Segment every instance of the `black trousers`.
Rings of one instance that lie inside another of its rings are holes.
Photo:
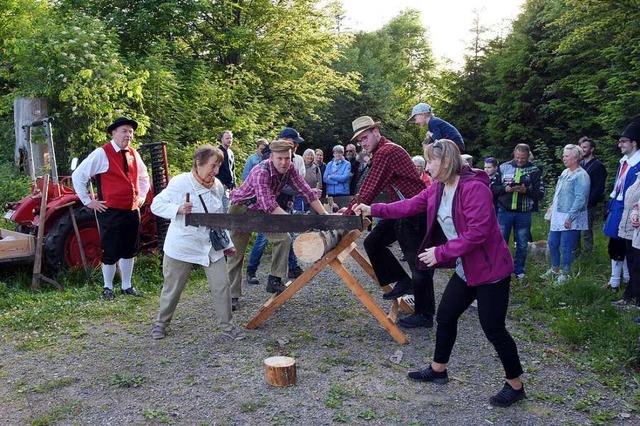
[[[495,348],[502,363],[507,380],[519,377],[523,371],[515,342],[512,337],[506,329],[505,320],[509,301],[510,281],[511,277],[509,276],[495,283],[485,284],[478,286],[469,286],[455,272],[447,284],[438,308],[435,352],[433,362],[444,364],[448,363],[457,337],[457,331],[458,319],[467,309],[475,298],[478,303],[478,314],[481,326],[485,335]]]
[[[128,210],[109,208],[105,211],[97,214],[100,233],[101,245],[103,252],[101,259],[102,263],[108,265],[114,264],[120,259],[128,259],[137,256],[139,246],[140,214],[139,210]]]
[[[640,250],[633,247],[632,244],[632,240],[625,240],[626,246],[626,254],[627,264],[630,276],[628,284],[625,289],[623,296],[623,299],[628,300],[635,300],[636,305],[640,306]]]
[[[371,263],[379,283],[382,286],[400,281],[413,283],[416,312],[426,316],[433,316],[435,312],[435,300],[433,280],[433,269],[425,270],[417,270],[417,252],[426,232],[426,213],[408,218],[398,219],[384,219],[379,221],[366,238],[364,242],[364,247]],[[408,262],[412,276],[409,276],[389,247],[394,241],[398,242]]]

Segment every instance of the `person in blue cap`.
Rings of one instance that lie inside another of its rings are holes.
[[[462,153],[465,149],[465,144],[461,134],[453,125],[442,119],[434,116],[432,107],[426,103],[418,103],[413,107],[410,118],[406,121],[418,124],[422,127],[427,126],[427,134],[422,144],[428,144],[440,139],[449,139],[456,143]]]

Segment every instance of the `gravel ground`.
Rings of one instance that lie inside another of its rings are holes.
[[[461,318],[458,339],[449,369],[453,379],[447,386],[410,382],[406,377],[407,371],[425,366],[433,352],[434,330],[408,330],[409,345],[397,345],[330,269],[326,268],[257,330],[247,330],[248,339],[236,343],[221,336],[212,324],[210,299],[205,288],[184,296],[166,339],[157,342],[150,338],[150,327],[157,305],[141,308],[139,325],[124,328],[115,320],[87,327],[85,336],[41,352],[22,352],[11,346],[0,345],[0,423],[9,425],[38,424],[91,425],[158,424],[209,425],[323,425],[343,423],[377,425],[515,425],[594,424],[600,420],[608,424],[640,425],[640,417],[629,409],[631,401],[605,388],[594,373],[569,366],[555,347],[527,341],[525,327],[510,320],[509,327],[518,344],[526,372],[524,376],[529,399],[505,410],[490,407],[487,399],[501,388],[503,372],[496,354],[483,335],[473,307]],[[296,358],[298,385],[280,389],[265,383],[262,360],[273,355],[286,355]],[[263,285],[247,287],[235,319],[238,324],[247,324],[267,297]],[[388,307],[379,290],[350,258],[345,265],[384,308]],[[436,294],[441,293],[449,273],[436,273]],[[400,365],[389,360],[397,351],[403,351]],[[259,276],[264,285],[266,278],[264,265]]]

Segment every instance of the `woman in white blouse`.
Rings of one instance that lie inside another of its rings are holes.
[[[185,226],[185,215],[191,213],[223,213],[222,198],[225,188],[216,177],[223,159],[221,150],[211,145],[205,145],[196,149],[194,156],[194,164],[192,170],[173,177],[166,188],[154,198],[151,208],[152,212],[158,216],[171,220],[164,244],[163,272],[164,280],[157,319],[152,331],[152,338],[157,339],[164,339],[165,331],[171,320],[183,290],[188,280],[190,272],[194,265],[202,265],[205,271],[213,299],[215,315],[219,322],[221,333],[237,341],[246,337],[243,331],[231,324],[232,310],[229,280],[224,256],[236,254],[230,238],[227,247],[221,250],[215,250],[210,240],[208,227]]]

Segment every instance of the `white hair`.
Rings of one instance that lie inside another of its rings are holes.
[[[337,152],[344,154],[344,147],[341,145],[337,145],[333,147],[332,152],[336,153]]]
[[[420,166],[424,169],[426,165],[426,164],[425,160],[423,156],[414,156],[412,159],[413,163],[416,165]]]
[[[303,157],[307,155],[308,154],[310,154],[314,156],[315,158],[315,151],[312,149],[306,149],[303,154]]]

